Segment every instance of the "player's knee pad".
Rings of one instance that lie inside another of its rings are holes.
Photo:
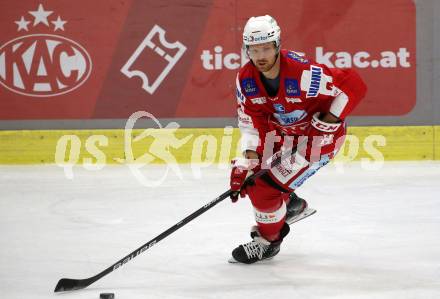
[[[264,212],[271,212],[277,210],[281,205],[287,198],[289,194],[285,193],[280,190],[275,188],[265,180],[260,177],[255,180],[255,185],[249,186],[246,190],[248,195],[251,200],[253,206],[258,210]]]

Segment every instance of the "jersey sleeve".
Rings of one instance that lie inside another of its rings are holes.
[[[241,150],[243,153],[247,150],[256,151],[262,157],[265,136],[268,129],[268,114],[251,102],[244,94],[240,85],[239,74],[237,74],[236,81],[237,110],[238,118],[238,124],[241,134]]]
[[[365,84],[356,71],[352,69],[343,69],[329,68],[321,64],[314,64],[312,63],[303,68],[301,79],[301,89],[306,92],[306,97],[311,98],[315,97],[319,100],[324,99],[331,99],[331,104],[329,110],[330,113],[343,120],[348,116],[359,103],[366,94],[367,88]]]
[[[353,69],[331,69],[335,79],[334,87],[335,85],[336,95],[332,102],[329,112],[341,119],[345,119],[355,108],[359,103],[365,96],[368,88],[357,72]]]

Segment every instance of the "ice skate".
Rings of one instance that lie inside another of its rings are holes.
[[[260,261],[267,260],[272,258],[278,254],[280,250],[280,246],[284,237],[289,233],[290,229],[288,225],[285,223],[280,233],[280,239],[271,242],[265,239],[260,235],[256,226],[252,227],[251,234],[252,241],[244,244],[240,245],[232,251],[232,256],[229,260],[230,263],[238,263],[251,264]]]
[[[290,197],[290,201],[287,205],[286,221],[289,225],[309,216],[313,215],[317,211],[314,209],[309,208],[307,202],[303,199],[299,197],[293,192],[292,192],[289,197]]]

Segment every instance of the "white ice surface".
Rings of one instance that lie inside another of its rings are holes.
[[[73,170],[74,180],[65,177],[62,169],[56,166],[0,166],[0,298],[64,298],[99,298],[100,292],[115,292],[116,299],[157,298],[372,298],[440,298],[440,164],[433,162],[415,163],[387,163],[381,170],[365,171],[358,162],[344,166],[343,173],[330,165],[305,183],[298,191],[319,213],[292,226],[292,233],[286,238],[279,255],[271,261],[253,265],[227,264],[231,250],[240,243],[249,241],[248,231],[254,220],[249,200],[241,200],[235,205],[226,200],[117,270],[83,290],[54,295],[53,290],[60,277],[83,278],[93,276],[225,191],[228,181],[228,171],[214,166],[202,170],[200,179],[196,179],[190,166],[182,167],[183,181],[171,172],[163,184],[156,188],[143,187],[125,166],[106,166],[103,170],[92,172],[76,166]],[[161,176],[165,166],[149,166],[144,169],[155,178]]]

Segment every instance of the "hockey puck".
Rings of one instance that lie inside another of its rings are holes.
[[[115,298],[114,293],[101,293],[100,295],[100,299],[113,299]]]

